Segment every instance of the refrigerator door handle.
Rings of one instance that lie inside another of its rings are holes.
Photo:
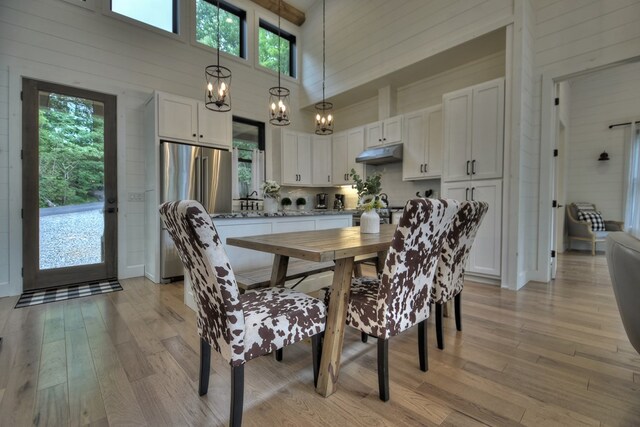
[[[210,195],[209,190],[210,181],[209,176],[209,156],[203,156],[202,159],[202,185],[201,183],[202,189],[202,194],[201,199],[204,206],[209,210],[209,199]]]
[[[195,169],[196,191],[196,196],[199,202],[202,200],[202,179],[201,172],[202,174],[201,161],[201,157],[197,156],[195,160]]]

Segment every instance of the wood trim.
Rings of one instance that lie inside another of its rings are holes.
[[[306,18],[305,13],[286,2],[282,0],[281,5],[280,14],[281,18],[286,20],[292,23],[297,26],[301,26],[305,22]],[[250,0],[254,3],[278,15],[278,0]]]

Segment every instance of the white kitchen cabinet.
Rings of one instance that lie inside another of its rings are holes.
[[[311,136],[308,134],[290,131],[283,131],[281,134],[281,158],[282,184],[297,186],[311,184]]]
[[[333,185],[345,185],[354,184],[349,175],[352,169],[355,169],[356,173],[363,177],[364,169],[363,164],[355,162],[355,158],[364,150],[365,140],[365,133],[363,127],[358,127],[337,134],[333,136],[332,149],[333,167],[332,165],[333,175]]]
[[[320,136],[314,135],[311,140],[312,152],[311,156],[312,160],[312,185],[317,186],[330,186],[332,183],[332,144],[331,137],[327,136]]]
[[[402,132],[403,116],[400,115],[373,123],[366,126],[367,139],[366,140],[366,147],[369,148],[384,145],[402,142]]]
[[[158,135],[169,140],[188,141],[210,146],[226,149],[230,149],[232,141],[232,118],[231,113],[221,113],[208,110],[203,102],[175,95],[159,92],[157,97],[158,107]]]
[[[443,95],[443,132],[444,162],[442,176],[444,182],[483,179],[500,178],[502,174],[504,124],[504,78],[494,80]]]
[[[403,180],[412,180],[438,178],[442,172],[442,111],[441,104],[433,107],[404,115],[403,161]]]
[[[478,231],[471,251],[466,269],[467,272],[486,276],[499,277],[501,273],[502,203],[502,179],[495,180],[463,181],[442,184],[443,197],[459,200],[469,200],[484,201],[489,204],[488,210]]]

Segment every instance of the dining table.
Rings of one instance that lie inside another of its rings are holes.
[[[321,262],[334,261],[335,265],[331,288],[331,296],[327,314],[320,369],[316,390],[322,396],[327,397],[336,392],[345,330],[348,304],[355,258],[364,255],[377,254],[377,269],[381,270],[398,224],[380,224],[380,232],[368,234],[361,233],[360,227],[353,227],[295,232],[270,234],[255,236],[227,238],[227,245],[275,254],[274,258],[270,286],[284,286],[289,258],[295,258],[310,261]]]

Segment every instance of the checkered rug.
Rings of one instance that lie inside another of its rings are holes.
[[[87,284],[66,286],[64,287],[26,292],[21,295],[15,307],[19,308],[49,303],[49,302],[62,301],[82,297],[113,292],[123,290],[118,281],[109,281],[105,282],[99,282]]]

